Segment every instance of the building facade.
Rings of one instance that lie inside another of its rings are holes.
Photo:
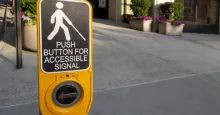
[[[220,1],[216,0],[152,0],[152,9],[151,9],[153,18],[154,17],[159,17],[158,8],[161,3],[170,2],[178,2],[184,4],[184,15],[183,13],[185,24],[186,22],[185,30],[183,31],[187,32],[208,33],[217,34],[215,33],[220,33]],[[130,8],[131,2],[131,0],[88,0],[93,4],[94,12],[94,17],[113,20],[122,21],[126,20],[125,16],[128,15],[132,15],[132,12]]]
[[[203,33],[211,33],[215,34],[216,33],[220,33],[219,26],[219,17],[220,17],[219,13],[220,7],[220,3],[216,0],[176,0],[176,2],[179,2],[184,4],[184,20],[187,25],[185,29],[190,32],[198,32],[196,31]]]

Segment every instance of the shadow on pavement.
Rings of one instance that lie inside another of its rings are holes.
[[[15,63],[14,63],[9,59],[3,55],[0,54],[0,59],[2,59],[6,62],[12,64],[10,65],[16,66]]]
[[[2,41],[11,46],[16,47],[16,43],[15,38],[16,37],[15,28],[13,27],[7,27],[5,32],[4,37]]]

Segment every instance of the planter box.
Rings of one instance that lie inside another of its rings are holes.
[[[151,31],[151,28],[152,20],[147,20],[149,21],[143,20],[130,20],[129,22],[130,28],[141,31],[147,32]]]
[[[22,23],[23,38],[23,46],[24,48],[29,50],[32,51],[36,52],[37,50],[37,32],[36,27],[37,29],[36,25],[24,26]]]
[[[159,23],[159,32],[160,34],[171,35],[180,35],[178,36],[182,35],[184,26],[186,25],[184,24],[182,24],[178,26],[175,26],[170,23]]]

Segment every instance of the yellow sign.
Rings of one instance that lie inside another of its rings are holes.
[[[39,101],[40,111],[42,115],[86,115],[89,113],[92,102],[93,93],[93,80],[92,57],[92,7],[87,1],[81,0],[64,0],[60,1],[54,0],[38,0],[37,5],[37,22],[38,44],[38,63],[39,97]]]

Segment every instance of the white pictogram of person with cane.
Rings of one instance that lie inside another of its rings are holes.
[[[86,40],[83,36],[72,23],[70,20],[61,9],[63,8],[63,4],[62,2],[58,2],[57,1],[56,6],[58,9],[52,14],[51,19],[51,23],[54,24],[55,22],[55,26],[54,29],[47,38],[48,40],[52,40],[59,31],[59,28],[62,28],[64,31],[65,36],[67,41],[70,41],[71,39],[70,35],[69,30],[65,24],[63,23],[63,19],[66,20],[69,25],[71,25],[82,38],[85,42]]]

